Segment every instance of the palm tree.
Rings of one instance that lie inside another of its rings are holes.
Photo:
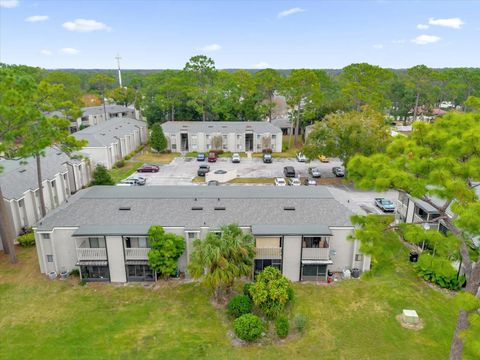
[[[252,271],[253,261],[255,255],[253,235],[249,234],[244,234],[240,228],[236,225],[229,225],[221,227],[221,234],[209,232],[204,240],[195,240],[193,244],[194,247],[188,267],[190,273],[194,279],[202,278],[202,282],[214,291],[214,297],[217,302],[222,298],[223,293],[228,293],[232,287],[236,278],[251,275]]]

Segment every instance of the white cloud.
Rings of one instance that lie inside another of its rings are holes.
[[[417,27],[417,29],[424,30],[429,28],[429,25],[423,24],[419,24],[415,27]]]
[[[402,44],[406,43],[406,40],[404,39],[401,39],[397,40],[392,40],[392,43],[395,44]]]
[[[278,13],[278,18],[282,18],[298,13],[305,12],[306,10],[301,8],[295,7]]]
[[[49,19],[49,17],[45,15],[35,15],[33,16],[28,17],[24,20],[27,22],[40,22],[45,21]]]
[[[199,50],[207,52],[211,52],[220,50],[222,48],[219,44],[213,43],[214,44],[210,44],[203,47],[199,48]]]
[[[66,29],[70,31],[83,32],[90,32],[94,31],[103,30],[110,31],[111,29],[110,27],[105,24],[101,22],[98,22],[94,20],[82,19],[77,19],[73,21],[65,22],[62,26]]]
[[[256,69],[264,69],[269,67],[269,64],[268,63],[264,61],[260,61],[259,63],[253,65],[253,68]]]
[[[422,34],[411,40],[414,43],[420,45],[424,45],[428,44],[435,43],[441,40],[441,38],[437,36],[431,35]]]
[[[440,19],[430,18],[428,22],[431,25],[446,27],[450,28],[459,29],[464,25],[464,23],[460,18],[456,17],[457,18],[452,18]]]
[[[384,45],[383,47],[383,44],[375,44],[374,43],[373,48],[378,49],[383,49]]]
[[[61,53],[69,55],[75,55],[79,53],[80,51],[74,48],[62,48],[60,51]]]
[[[52,55],[52,51],[51,51],[47,49],[43,49],[39,52],[43,55],[49,56]]]
[[[13,8],[18,6],[19,5],[19,1],[17,0],[0,0],[0,7],[3,8]]]

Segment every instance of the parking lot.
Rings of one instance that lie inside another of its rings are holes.
[[[204,164],[210,165],[210,171],[223,170],[229,171],[236,170],[238,177],[247,178],[268,178],[283,177],[283,168],[286,166],[294,166],[298,178],[307,176],[308,167],[317,167],[321,172],[321,177],[334,177],[331,170],[335,166],[341,166],[341,162],[337,159],[333,159],[328,163],[322,163],[317,160],[306,163],[299,162],[294,159],[284,158],[274,158],[272,163],[268,164],[263,163],[262,158],[242,158],[240,163],[232,163],[230,158],[219,158],[215,163],[199,162],[192,158],[177,157],[171,163],[164,165],[160,165],[160,171],[157,173],[144,173],[141,175],[147,178],[147,185],[192,185],[192,179],[197,176],[197,172],[199,165]]]

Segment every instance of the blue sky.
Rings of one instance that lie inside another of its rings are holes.
[[[189,57],[198,54],[206,54],[215,60],[217,68],[340,68],[353,62],[367,62],[385,67],[403,68],[422,63],[432,67],[480,66],[480,1],[260,1],[220,1],[92,0],[88,1],[70,0],[0,0],[0,62],[31,65],[49,68],[114,68],[117,51],[122,56],[122,68],[139,69],[182,68]]]

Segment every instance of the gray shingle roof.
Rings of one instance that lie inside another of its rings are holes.
[[[20,199],[27,190],[33,190],[38,188],[36,161],[34,157],[18,160],[0,160],[0,165],[4,168],[0,175],[0,185],[2,188],[3,196],[7,199]],[[71,161],[67,154],[52,148],[47,148],[45,152],[46,156],[41,158],[41,162],[42,176],[43,180],[51,180],[56,174],[67,171],[65,163]]]
[[[235,223],[241,226],[251,226],[256,224],[269,225],[290,225],[298,228],[307,225],[342,226],[351,226],[350,218],[352,212],[335,200],[327,189],[320,187],[302,187],[298,188],[288,187],[230,186],[221,187],[179,186],[112,187],[96,186],[79,192],[69,199],[69,203],[64,204],[49,214],[38,226],[39,230],[50,230],[57,226],[95,228],[99,231],[111,230],[114,226],[147,226],[155,224],[167,227],[180,226],[190,229],[197,229],[202,226],[219,227],[226,224]],[[130,210],[119,210],[122,206]],[[292,207],[296,210],[284,210]]]
[[[258,121],[244,122],[246,121],[210,121],[206,122],[198,121],[170,121],[162,124],[163,132],[172,133],[176,133],[182,131],[193,133],[222,133],[226,134],[231,133],[244,133],[247,131],[252,131],[258,133],[271,133],[276,134],[282,131],[277,127],[268,122]]]
[[[331,231],[327,225],[283,225],[285,224],[277,225],[265,225],[262,224],[258,225],[252,225],[252,233],[255,235],[332,235]]]
[[[95,115],[99,115],[104,114],[103,104],[99,106],[87,107],[85,107],[81,108],[81,109],[83,116]],[[115,113],[120,113],[129,111],[133,111],[133,109],[120,105],[112,104],[114,105],[106,105],[106,112],[110,114]]]
[[[133,133],[139,127],[146,127],[146,122],[126,117],[121,118],[114,118],[97,125],[88,127],[72,134],[75,138],[80,139],[87,140],[89,144],[85,147],[103,147],[119,141],[114,137],[122,137]]]
[[[271,124],[279,128],[291,128],[292,126],[292,122],[287,118],[276,118],[271,121]]]

